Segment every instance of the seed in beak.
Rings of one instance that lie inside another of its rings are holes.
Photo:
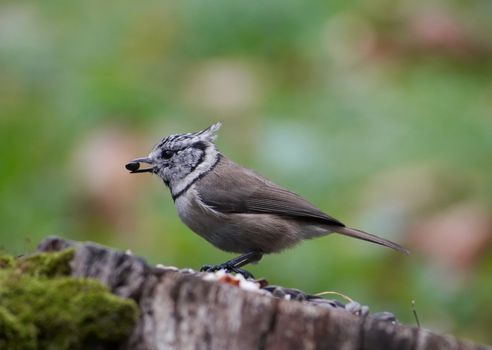
[[[130,162],[125,165],[125,168],[130,171],[137,171],[139,169],[140,165],[140,163],[136,162]]]

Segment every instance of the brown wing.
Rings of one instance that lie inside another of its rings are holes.
[[[248,169],[243,168],[223,156],[220,163],[209,173],[198,181],[196,188],[203,202],[207,205],[222,213],[265,213],[311,220],[325,223],[330,225],[345,226],[341,222],[319,210],[313,205],[296,194],[282,188],[276,185],[263,177]]]

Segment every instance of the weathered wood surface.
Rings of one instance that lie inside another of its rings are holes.
[[[195,274],[170,269],[151,267],[141,258],[90,243],[82,243],[67,241],[57,238],[49,238],[41,243],[38,249],[42,251],[57,251],[72,246],[77,250],[71,265],[73,276],[96,278],[109,287],[113,293],[126,298],[133,298],[140,306],[140,317],[138,323],[122,349],[146,350],[155,349],[280,349],[284,350],[317,349],[371,350],[376,349],[420,350],[459,349],[492,349],[487,347],[464,342],[448,336],[444,337],[425,330],[402,326],[370,317],[358,317],[342,309],[331,309],[297,301],[280,299],[214,281],[207,281]]]

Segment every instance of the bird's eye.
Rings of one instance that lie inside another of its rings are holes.
[[[170,159],[174,154],[174,152],[169,150],[163,150],[161,154],[161,157],[164,159]]]

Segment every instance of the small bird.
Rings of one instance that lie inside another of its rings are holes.
[[[342,222],[326,214],[298,195],[279,186],[253,171],[236,164],[218,151],[214,142],[217,133],[221,126],[220,121],[201,131],[190,133],[170,135],[164,138],[155,146],[147,157],[134,159],[124,166],[132,173],[153,173],[159,176],[170,191],[180,218],[189,228],[221,250],[241,255],[222,264],[202,267],[202,271],[215,271],[221,269],[253,276],[240,268],[249,263],[258,262],[264,254],[276,253],[293,246],[305,239],[310,239],[326,235],[333,232],[382,245],[405,253],[409,252],[398,244],[369,233],[345,226]],[[140,163],[150,164],[148,168],[140,169]]]

